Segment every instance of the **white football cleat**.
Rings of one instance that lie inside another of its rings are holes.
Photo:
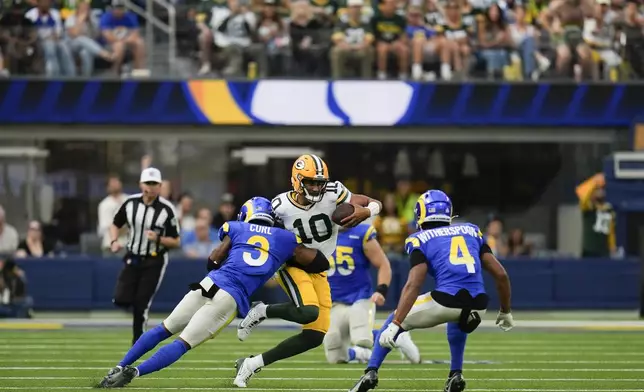
[[[239,323],[237,331],[237,336],[240,341],[244,341],[251,333],[253,329],[266,319],[265,313],[267,305],[260,301],[261,302],[254,302],[251,306],[251,308],[245,318]]]
[[[246,388],[248,382],[253,375],[260,372],[261,368],[253,370],[249,364],[250,358],[244,358],[236,360],[235,367],[238,370],[235,378],[233,382],[234,385],[241,388]]]
[[[420,364],[421,360],[420,353],[418,348],[412,340],[409,332],[402,332],[397,338],[395,343],[398,348],[403,356],[413,364]]]

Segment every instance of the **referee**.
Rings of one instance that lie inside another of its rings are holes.
[[[133,315],[133,344],[142,335],[147,322],[149,310],[154,296],[162,282],[168,260],[167,249],[180,247],[178,219],[173,205],[167,200],[159,195],[162,179],[160,170],[154,168],[147,168],[141,173],[140,182],[141,193],[129,196],[118,210],[109,231],[111,242],[110,247],[112,252],[117,253],[122,248],[118,241],[119,229],[126,225],[128,226],[128,241],[126,247],[127,252],[124,258],[125,264],[118,277],[113,301],[115,305],[127,309],[131,307]]]

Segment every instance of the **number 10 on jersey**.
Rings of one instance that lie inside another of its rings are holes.
[[[465,265],[468,273],[473,274],[475,273],[475,259],[471,255],[464,237],[462,236],[456,236],[451,238],[450,251],[449,260],[451,264],[456,265]]]

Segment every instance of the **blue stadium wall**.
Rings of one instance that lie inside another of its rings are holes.
[[[509,259],[502,261],[512,279],[513,297],[513,308],[520,309],[634,309],[638,307],[639,296],[640,262],[636,260],[586,259],[557,260],[539,259]],[[117,276],[122,266],[122,260],[85,257],[72,257],[60,259],[38,259],[19,261],[20,266],[25,270],[29,283],[29,292],[34,298],[37,310],[71,310],[114,309],[111,301]],[[186,293],[190,283],[202,280],[206,273],[204,261],[174,259],[169,263],[163,283],[155,299],[152,310],[166,312],[172,309]],[[393,277],[389,296],[385,308],[392,309],[397,304],[398,296],[406,281],[409,267],[406,260],[392,260]],[[270,302],[287,301],[286,297],[279,288],[265,289],[257,295]],[[494,282],[486,276],[486,288],[492,299],[492,309],[498,305]],[[432,288],[433,282],[428,278],[424,290],[428,291]],[[374,269],[372,281],[376,282],[376,273]]]
[[[204,80],[182,81],[75,81],[13,79],[0,81],[0,137],[2,125],[36,124],[115,125],[142,124],[162,126],[182,125],[207,127],[215,134],[218,126],[278,125],[343,126],[415,126],[429,129],[433,126],[502,126],[539,127],[587,127],[611,129],[629,129],[644,118],[643,84],[522,83],[518,84],[463,83],[415,83],[396,81],[242,81]],[[513,282],[513,304],[520,309],[628,309],[637,308],[641,266],[638,260],[525,260],[504,260]],[[119,260],[81,257],[19,261],[29,277],[29,288],[38,309],[110,309],[114,284],[121,265]],[[204,263],[185,260],[174,260],[169,265],[166,277],[154,303],[153,311],[170,310],[186,291],[188,283],[201,279],[204,274]],[[393,307],[407,276],[407,262],[393,260],[394,275],[387,307]],[[260,294],[275,301],[286,299],[279,290],[267,290]],[[495,290],[488,280],[488,289],[496,306]]]
[[[633,121],[644,116],[644,107],[641,93],[644,84],[619,84],[531,83],[509,84],[469,83],[416,83],[397,81],[270,81],[229,82],[221,80],[168,81],[38,81],[13,79],[0,81],[0,124],[58,124],[249,125],[376,126],[491,125],[608,127],[630,127]]]

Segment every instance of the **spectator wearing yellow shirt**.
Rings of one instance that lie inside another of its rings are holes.
[[[381,246],[386,253],[396,253],[399,255],[402,253],[405,239],[408,233],[406,221],[399,215],[396,205],[396,197],[392,194],[387,194],[383,201],[383,210],[374,220],[373,224],[378,234],[378,240]]]
[[[496,216],[492,216],[489,220],[486,226],[485,238],[486,242],[491,249],[493,253],[496,257],[506,257],[508,253],[508,248],[503,237],[503,224],[501,220]]]
[[[414,218],[414,208],[419,195],[411,192],[411,182],[407,179],[400,179],[397,183],[397,189],[395,197],[395,204],[400,218],[403,219],[407,226],[413,226]]]

